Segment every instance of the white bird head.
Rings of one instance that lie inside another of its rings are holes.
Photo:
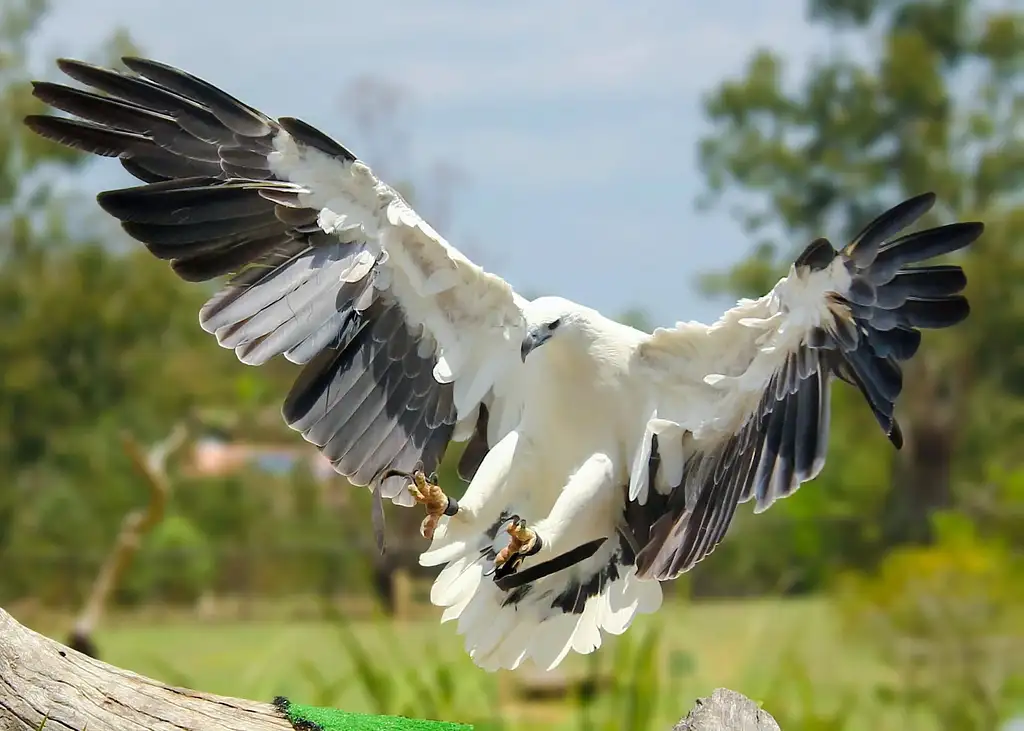
[[[586,333],[589,309],[583,306],[560,297],[546,296],[533,300],[524,308],[527,324],[527,331],[521,346],[521,357],[524,362],[530,353],[556,337],[560,340]]]

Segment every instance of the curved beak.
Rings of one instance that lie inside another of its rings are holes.
[[[521,344],[521,358],[524,364],[528,355],[539,347],[550,338],[550,333],[540,331],[536,328],[530,328],[524,338]]]
[[[524,364],[529,353],[537,347],[536,339],[529,332],[521,343],[521,358]]]

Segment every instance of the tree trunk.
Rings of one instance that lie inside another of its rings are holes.
[[[931,518],[934,512],[952,506],[952,462],[958,436],[958,411],[962,398],[962,386],[956,374],[956,368],[944,367],[937,358],[929,360],[919,355],[920,361],[913,364],[905,375],[903,400],[908,410],[897,414],[903,428],[905,444],[894,460],[891,485],[886,501],[883,519],[883,537],[887,545],[923,544],[932,540]]]

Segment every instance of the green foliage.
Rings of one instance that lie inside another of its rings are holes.
[[[428,644],[422,662],[407,663],[400,667],[392,656],[376,652],[362,641],[340,614],[332,613],[338,635],[353,668],[352,675],[334,679],[313,666],[305,665],[305,676],[314,686],[315,703],[329,705],[338,703],[341,689],[357,684],[370,700],[369,709],[371,713],[437,719],[453,719],[495,731],[506,728],[506,722],[496,710],[501,706],[496,676],[476,672],[472,681],[443,659],[436,644]],[[676,658],[676,667],[666,673],[657,628],[623,636],[612,652],[588,656],[588,680],[595,683],[605,677],[610,685],[602,691],[576,700],[579,731],[653,730],[664,702],[675,703],[678,695],[671,690],[677,681],[692,668],[690,657]],[[489,698],[488,704],[467,703],[468,697],[478,695]],[[489,713],[481,714],[477,709],[482,705],[490,709]]]
[[[498,708],[497,688],[492,676],[478,674],[474,682],[464,683],[450,663],[430,659],[439,656],[436,640],[426,648],[422,662],[399,663],[394,655],[366,645],[341,613],[327,606],[327,613],[333,623],[339,640],[352,668],[351,674],[335,678],[308,663],[303,664],[304,677],[314,688],[315,703],[321,705],[338,705],[343,691],[358,686],[369,701],[369,712],[381,715],[395,715],[440,720],[453,720],[496,731],[505,727],[501,718],[489,715],[479,716],[478,710],[466,711],[466,698],[478,693],[490,698],[489,708]],[[472,702],[471,708],[479,708],[480,704]]]
[[[796,652],[790,651],[781,659],[764,691],[757,694],[763,708],[768,708],[782,729],[797,731],[840,731],[851,726],[862,700],[854,690],[845,688],[838,692],[835,697],[827,697],[822,694],[813,669]]]
[[[260,437],[289,433],[279,416],[280,402],[296,370],[277,362],[259,370],[240,368],[235,357],[196,326],[196,312],[210,292],[178,280],[166,265],[108,225],[92,225],[100,217],[91,196],[56,195],[56,182],[84,163],[86,157],[31,133],[22,123],[24,115],[43,111],[43,105],[31,95],[28,49],[49,4],[40,0],[17,0],[0,7],[0,330],[0,359],[5,367],[0,392],[0,553],[17,552],[16,566],[2,575],[0,597],[32,592],[64,602],[75,601],[116,534],[121,518],[146,494],[121,447],[120,433],[127,428],[143,442],[160,438],[182,419],[199,422],[205,410],[231,409],[236,435]],[[134,49],[124,33],[115,32],[96,57],[97,62]],[[273,427],[268,429],[264,412],[273,410]]]
[[[171,605],[194,603],[211,583],[215,572],[215,566],[209,540],[192,521],[182,515],[172,514],[164,518],[147,538],[136,559],[134,568],[125,584],[122,599],[129,601],[144,598],[150,602],[154,600]]]
[[[590,654],[588,662],[591,678],[608,678],[609,685],[602,693],[580,698],[578,702],[578,728],[582,731],[617,731],[621,729],[655,729],[660,710],[668,703],[675,703],[679,696],[677,687],[680,680],[691,672],[695,661],[688,653],[678,652],[666,659],[661,649],[663,631],[657,626],[645,631],[637,630],[622,637],[609,652]]]
[[[936,543],[929,547],[902,548],[889,554],[875,575],[848,575],[837,583],[836,599],[848,630],[870,646],[894,671],[892,682],[876,689],[879,701],[941,722],[944,729],[969,731],[996,728],[999,720],[1024,701],[1020,680],[1024,677],[1024,609],[1019,601],[1024,594],[1024,564],[1001,540],[981,537],[970,521],[953,513],[936,515]]]

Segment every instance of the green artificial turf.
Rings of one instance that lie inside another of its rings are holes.
[[[469,731],[473,726],[448,722],[414,719],[398,716],[386,716],[346,712],[335,708],[299,705],[291,702],[283,697],[276,697],[273,704],[286,715],[296,731]]]

